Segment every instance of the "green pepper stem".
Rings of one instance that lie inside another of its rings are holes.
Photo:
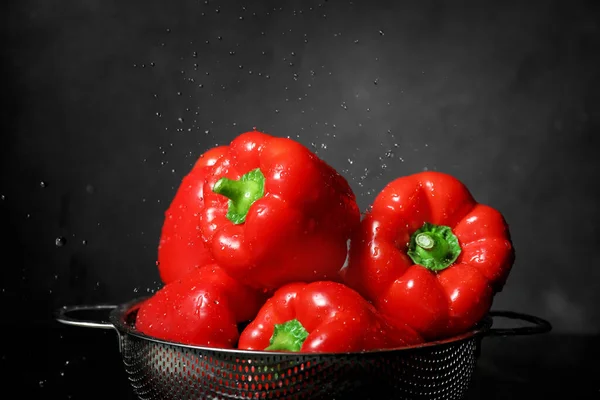
[[[252,184],[247,184],[237,180],[232,180],[228,178],[224,177],[216,182],[213,188],[213,190],[215,193],[223,195],[228,198],[233,200],[238,201],[243,197],[247,189]]]
[[[273,334],[270,340],[270,345],[264,349],[267,351],[283,351],[296,352],[300,351],[304,342],[308,336],[308,333],[301,323],[297,319],[293,319],[282,324],[275,324]]]
[[[264,183],[265,179],[260,169],[255,169],[245,174],[238,180],[234,180],[224,177],[218,180],[214,185],[212,189],[215,193],[225,196],[229,199],[227,217],[231,221],[235,224],[240,224],[244,222],[250,208],[253,203],[264,195]]]
[[[416,264],[421,265],[433,271],[440,271],[448,267],[454,263],[461,252],[461,248],[457,238],[453,233],[450,227],[426,223],[412,235],[407,253]]]
[[[416,239],[416,244],[422,248],[428,250],[432,249],[435,245],[435,240],[430,233],[421,233],[416,236],[415,241]]]

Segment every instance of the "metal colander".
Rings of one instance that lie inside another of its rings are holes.
[[[374,399],[463,399],[468,391],[479,354],[481,339],[486,336],[522,335],[548,332],[552,329],[548,322],[537,317],[508,311],[493,311],[474,329],[462,335],[445,340],[406,348],[355,353],[291,353],[232,350],[183,345],[159,340],[137,332],[134,327],[138,306],[143,299],[118,306],[104,305],[63,307],[56,312],[56,319],[63,323],[78,326],[116,330],[119,338],[119,348],[132,389],[140,400],[243,399],[345,399],[349,398]],[[491,328],[495,316],[530,322],[530,326],[505,329]],[[109,321],[75,318],[78,311],[106,310]]]

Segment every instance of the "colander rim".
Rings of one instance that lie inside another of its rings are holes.
[[[109,321],[119,333],[120,336],[129,335],[144,340],[163,345],[169,345],[196,351],[229,353],[244,356],[291,356],[295,357],[336,356],[361,356],[395,354],[399,352],[413,352],[423,350],[430,351],[438,347],[442,347],[446,345],[455,345],[460,342],[468,340],[485,335],[490,329],[493,322],[491,316],[486,316],[472,329],[464,333],[447,338],[415,345],[393,348],[369,350],[358,352],[321,352],[317,353],[303,352],[276,352],[253,350],[230,349],[186,344],[157,338],[141,333],[133,326],[127,322],[130,315],[138,310],[142,302],[148,298],[148,295],[144,297],[139,297],[124,303],[116,307],[110,312]]]

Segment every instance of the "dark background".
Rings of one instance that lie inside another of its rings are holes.
[[[600,126],[600,9],[598,1],[455,1],[396,2],[392,1],[207,1],[26,0],[2,3],[2,89],[0,159],[0,204],[2,260],[0,290],[3,347],[0,362],[6,380],[45,396],[54,394],[61,398],[90,398],[89,391],[125,398],[128,394],[113,334],[57,325],[51,315],[61,305],[123,302],[160,288],[155,259],[163,215],[183,176],[202,152],[254,127],[278,136],[289,136],[308,146],[348,178],[364,211],[382,186],[397,177],[426,169],[452,173],[468,185],[478,200],[500,209],[509,223],[518,258],[504,291],[497,296],[494,308],[531,313],[552,321],[554,333],[540,337],[489,340],[489,351],[480,364],[475,390],[488,395],[506,382],[521,382],[520,391],[540,390],[521,381],[524,371],[537,371],[543,385],[563,383],[578,388],[591,384],[578,369],[593,353],[600,329],[598,231],[598,133]]]

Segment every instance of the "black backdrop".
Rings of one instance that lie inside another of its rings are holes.
[[[498,208],[509,222],[518,257],[504,292],[497,296],[494,307],[531,313],[551,320],[556,334],[597,334],[600,329],[597,185],[599,181],[598,153],[600,57],[600,10],[596,1],[497,2],[292,1],[243,2],[182,0],[178,2],[97,0],[63,1],[25,0],[2,4],[2,139],[0,143],[0,210],[3,258],[0,287],[3,339],[34,332],[60,336],[50,314],[59,305],[125,301],[160,287],[155,263],[157,242],[164,212],[179,183],[200,153],[254,127],[275,135],[291,137],[307,145],[348,178],[364,211],[384,184],[399,176],[427,169],[449,172],[465,182],[478,200]],[[37,373],[20,375],[40,388],[57,376],[38,367]],[[20,351],[6,342],[1,366],[11,369]]]

